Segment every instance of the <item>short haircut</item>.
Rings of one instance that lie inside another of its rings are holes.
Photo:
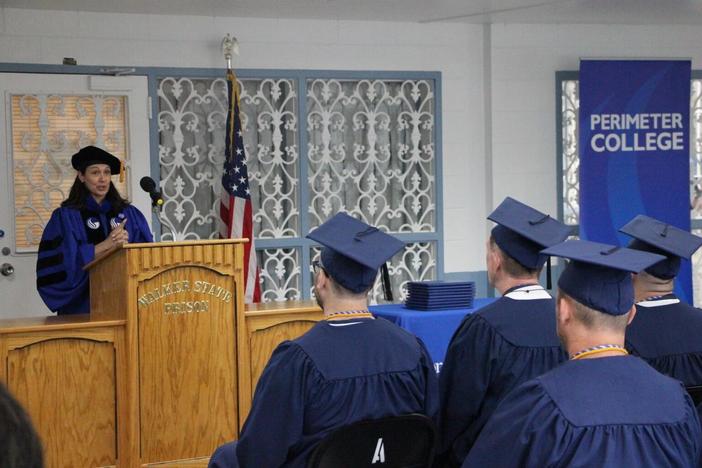
[[[502,266],[505,272],[510,276],[516,278],[530,278],[539,276],[543,266],[537,269],[534,269],[525,267],[501,249],[497,244],[492,234],[490,237],[490,242],[491,248],[497,251],[502,261]]]
[[[40,468],[44,467],[41,442],[31,423],[29,417],[21,406],[4,385],[0,384],[0,466],[12,468]]]
[[[574,306],[574,318],[588,329],[593,330],[601,330],[605,329],[620,332],[624,332],[628,324],[629,314],[613,315],[598,311],[594,309],[582,304],[559,288],[558,293],[559,297],[564,297],[571,301]]]

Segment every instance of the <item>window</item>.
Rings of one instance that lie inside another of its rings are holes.
[[[12,137],[12,150],[15,229],[15,252],[37,252],[43,230],[52,213],[67,196],[76,177],[69,158],[81,148],[88,145],[97,145],[114,154],[128,164],[126,143],[127,131],[125,112],[126,96],[47,94],[12,94],[10,98],[11,116],[9,124]],[[113,179],[121,194],[128,196],[128,183]]]
[[[440,276],[441,233],[440,228],[440,158],[437,152],[437,138],[440,134],[437,92],[441,87],[438,73],[391,74],[354,72],[331,72],[239,71],[242,119],[254,209],[254,225],[264,301],[310,298],[312,281],[311,264],[318,254],[318,246],[303,237],[341,209],[404,240],[408,248],[391,259],[389,267],[396,301],[404,297],[403,284],[408,281],[434,279]],[[217,237],[220,181],[224,154],[224,133],[227,105],[225,77],[196,77],[184,75],[157,77],[160,184],[166,201],[161,214],[161,239],[166,240],[205,239]],[[377,283],[371,298],[378,301],[382,291]]]
[[[579,224],[579,157],[578,138],[579,84],[577,72],[558,72],[556,77],[557,87],[557,102],[560,102],[560,112],[557,118],[560,129],[557,133],[558,171],[561,175],[559,181],[559,217],[567,224],[577,228]],[[690,112],[691,122],[690,135],[691,139],[690,174],[691,224],[693,234],[702,235],[702,72],[692,71]],[[692,258],[693,276],[693,290],[696,306],[702,305],[702,252],[698,251]]]

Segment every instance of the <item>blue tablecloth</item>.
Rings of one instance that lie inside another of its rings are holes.
[[[473,308],[451,309],[431,311],[420,311],[408,309],[402,304],[375,305],[370,307],[370,311],[375,315],[386,319],[398,325],[414,334],[424,342],[434,362],[435,369],[438,373],[443,363],[450,339],[462,320],[466,315],[474,312],[496,300],[496,298],[475,298]]]

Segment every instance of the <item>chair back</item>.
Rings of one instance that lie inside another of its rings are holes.
[[[359,422],[339,428],[323,439],[310,455],[307,468],[422,468],[430,467],[433,461],[437,440],[436,430],[431,419],[422,414],[409,414]]]
[[[695,406],[701,405],[699,404],[702,403],[702,385],[698,386],[694,386],[686,387],[687,392],[689,393],[693,401]]]

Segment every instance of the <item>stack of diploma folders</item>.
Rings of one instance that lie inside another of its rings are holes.
[[[405,308],[426,311],[446,309],[467,308],[472,308],[475,290],[475,286],[474,282],[453,282],[430,281],[426,282],[408,282],[406,286],[407,294],[405,301]]]

